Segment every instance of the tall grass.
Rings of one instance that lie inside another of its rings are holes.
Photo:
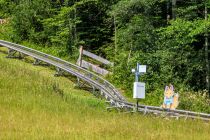
[[[198,139],[209,140],[210,136],[210,123],[194,120],[178,120],[158,118],[153,116],[143,116],[139,114],[134,114],[119,112],[107,112],[105,108],[106,106],[103,100],[97,99],[88,92],[74,88],[74,82],[62,77],[53,78],[54,71],[44,67],[34,66],[28,63],[13,59],[6,59],[4,54],[0,53],[0,139],[63,139],[97,139],[115,139],[124,140],[131,139],[154,140],[158,139],[163,140],[168,139],[166,140],[172,139],[176,140],[181,139]]]

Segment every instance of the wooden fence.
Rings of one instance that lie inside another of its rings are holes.
[[[91,63],[84,60],[83,59],[83,55],[87,56],[95,60],[96,60],[101,63],[106,65],[113,66],[113,62],[111,62],[101,57],[94,54],[83,49],[82,45],[79,50],[80,54],[79,57],[77,61],[77,65],[79,65],[79,66],[87,69],[97,73],[105,76],[106,75],[110,73],[111,73],[111,72],[94,64]]]

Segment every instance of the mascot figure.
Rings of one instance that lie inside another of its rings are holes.
[[[179,103],[178,101],[178,97],[179,97],[178,93],[174,93],[174,89],[173,85],[169,84],[171,85],[165,87],[164,96],[164,101],[162,107],[162,108],[174,110],[176,109]]]

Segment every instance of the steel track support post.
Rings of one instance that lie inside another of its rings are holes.
[[[19,52],[19,59],[23,59],[23,57],[22,53]]]
[[[94,95],[96,95],[95,92],[96,94],[96,90],[94,86],[92,86],[92,91]]]
[[[14,58],[16,56],[14,56],[17,51],[16,51],[12,49],[8,49],[8,56],[7,54],[6,58]]]
[[[104,95],[104,94],[102,90],[100,90],[100,96],[102,100]]]
[[[35,62],[34,60],[33,65],[39,65],[41,62],[41,60],[35,58]]]
[[[104,96],[106,100],[108,100],[108,96],[105,94]]]
[[[147,106],[145,106],[144,111],[144,115],[148,114],[147,113]]]
[[[19,53],[19,59],[23,59],[26,55],[20,52]]]
[[[77,86],[80,87],[80,78],[77,77]]]
[[[188,113],[186,113],[185,116],[185,122],[188,118]]]
[[[118,109],[118,107],[117,103],[113,100],[111,98],[110,103],[110,105],[114,107],[117,107]]]
[[[53,75],[57,77],[59,76],[62,76],[63,74],[63,72],[61,68],[56,67],[56,73]]]

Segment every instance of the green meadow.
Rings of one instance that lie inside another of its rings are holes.
[[[210,122],[206,122],[195,120],[177,120],[169,118],[164,118],[152,116],[146,116],[136,113],[131,113],[113,110],[111,111],[107,111],[108,104],[106,104],[104,100],[98,99],[89,92],[75,88],[74,78],[54,77],[54,71],[48,67],[38,66],[34,66],[26,60],[9,59],[5,58],[6,54],[0,52],[0,139],[4,140],[11,139],[23,140],[44,139],[58,139],[65,140],[63,139],[73,140],[71,139],[98,140],[102,139],[125,140],[133,139],[140,140],[182,140],[180,139],[187,140],[191,139],[196,140],[210,140]]]

